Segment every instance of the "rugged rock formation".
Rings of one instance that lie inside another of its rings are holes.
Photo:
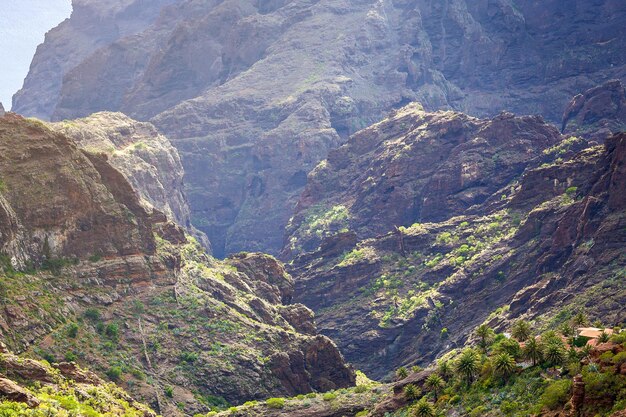
[[[282,395],[293,395],[354,385],[355,373],[344,361],[333,341],[316,333],[312,312],[302,305],[281,305],[293,296],[293,280],[278,261],[267,255],[241,254],[222,262],[210,257],[176,225],[159,212],[148,213],[123,175],[107,161],[107,156],[80,150],[70,139],[41,123],[12,114],[0,119],[0,180],[0,338],[15,350],[45,357],[49,362],[76,360],[113,380],[166,416],[207,412],[212,406]],[[75,381],[92,379],[71,366],[61,364],[58,371],[71,376]],[[32,367],[33,372],[45,373],[43,368]]]
[[[416,222],[440,221],[464,213],[472,206],[479,205],[522,173],[530,161],[543,155],[542,151],[557,143],[561,139],[558,131],[538,117],[515,117],[511,114],[504,113],[491,120],[476,119],[456,112],[426,113],[416,103],[394,112],[387,119],[357,133],[344,145],[331,153],[309,176],[308,183],[287,229],[287,255],[316,249],[324,237],[343,228],[353,231],[360,237],[372,237],[389,231],[395,226],[409,226]]]
[[[594,316],[618,323],[625,293],[620,289],[626,259],[623,254],[624,230],[624,133],[607,139],[604,145],[592,147],[566,159],[573,142],[536,118],[515,118],[507,114],[488,122],[450,113],[420,114],[409,108],[392,115],[390,119],[356,135],[313,172],[299,207],[310,207],[308,214],[296,216],[302,223],[288,239],[290,247],[303,247],[311,251],[295,257],[289,269],[296,278],[295,299],[316,310],[319,331],[335,339],[348,359],[371,376],[381,378],[401,365],[426,364],[438,354],[450,348],[464,345],[473,328],[485,321],[498,328],[519,317],[546,320],[559,309],[572,309],[583,304]],[[459,142],[459,151],[438,151],[435,155],[450,155],[448,161],[430,157],[430,149],[441,149]],[[497,171],[489,150],[495,147],[499,155]],[[425,212],[424,195],[434,202]],[[418,151],[410,150],[422,137],[424,141]],[[406,135],[400,134],[404,120]],[[467,160],[474,169],[465,170]]]
[[[125,0],[109,6],[92,0],[76,1],[72,17],[50,33],[38,52],[23,88],[14,98],[16,112],[54,119],[72,118],[103,110],[122,111],[138,119],[152,118],[181,152],[190,187],[189,199],[197,226],[208,234],[218,255],[249,249],[277,252],[282,245],[282,231],[309,172],[341,139],[379,119],[390,109],[411,101],[420,101],[427,109],[454,108],[477,116],[494,115],[506,108],[520,114],[539,113],[550,120],[560,121],[559,110],[574,93],[611,78],[623,78],[626,59],[624,22],[626,5],[615,1],[536,2],[531,0],[455,1],[396,0],[392,1],[300,0],[261,1],[213,0],[206,2],[165,0],[150,2]]]
[[[95,2],[90,0],[72,0],[72,16],[47,33],[43,44],[39,46],[31,66],[31,70],[21,90],[17,92],[13,99],[17,113],[48,120],[58,104],[60,93],[67,75],[74,68],[102,48],[108,47],[120,38],[138,36],[156,20],[164,6],[174,2],[174,0],[158,0],[147,2],[140,0],[123,0],[112,3]],[[152,37],[145,37],[144,42],[150,42]],[[39,95],[39,100],[30,100],[35,95]],[[119,73],[118,76],[126,76]]]
[[[5,110],[1,102],[0,103],[0,117],[3,117],[5,114]]]
[[[106,413],[118,414],[131,413],[148,417],[156,417],[156,413],[144,405],[137,402],[122,390],[106,383],[94,374],[88,371],[81,369],[74,363],[60,363],[55,368],[48,364],[29,359],[20,358],[9,351],[1,344],[0,364],[3,374],[0,374],[0,404],[5,412],[11,415],[27,415],[27,409],[42,406],[50,415],[61,415],[66,414],[71,410],[80,409],[93,415],[102,415]],[[55,401],[61,396],[66,401]]]
[[[37,121],[10,114],[0,120],[0,219],[0,251],[10,257],[13,265],[23,267],[29,262],[34,264],[64,258],[84,258],[95,255],[102,256],[127,256],[139,254],[154,254],[156,246],[152,233],[149,215],[139,204],[134,191],[122,175],[106,162],[106,156],[86,153],[80,150],[71,140],[60,134],[56,134]]]
[[[50,124],[52,128],[71,138],[79,147],[89,152],[106,154],[110,164],[123,174],[140,196],[142,202],[149,210],[155,208],[167,215],[172,220],[184,227],[206,247],[210,248],[208,237],[191,226],[190,212],[185,195],[183,182],[184,172],[178,153],[166,137],[158,133],[150,123],[135,121],[120,113],[101,112],[91,115],[86,118]]]
[[[562,119],[562,131],[566,134],[578,134],[593,140],[601,140],[608,135],[626,130],[626,90],[620,80],[612,80],[602,85],[595,87],[575,96],[566,108]]]

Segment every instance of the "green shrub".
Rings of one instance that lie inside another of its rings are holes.
[[[618,344],[626,343],[626,330],[619,333],[611,335],[610,341],[611,341]]]
[[[101,255],[96,253],[97,254],[93,254],[87,259],[91,262],[94,263],[99,262],[102,258],[102,256]]]
[[[364,393],[368,391],[369,389],[367,385],[359,385],[355,387],[354,390],[355,393]]]
[[[198,358],[198,354],[195,352],[182,352],[179,357],[182,362],[192,363],[196,362]]]
[[[78,324],[74,323],[72,323],[68,325],[67,330],[67,336],[71,338],[76,338],[78,334],[79,327]]]
[[[105,326],[104,333],[109,339],[116,341],[119,339],[119,326],[115,323],[111,323]]]
[[[166,386],[164,390],[165,395],[170,398],[173,398],[173,387],[169,386]]]
[[[417,399],[421,396],[421,392],[420,388],[413,384],[407,384],[404,388],[403,393],[404,391],[404,397],[405,397],[407,401],[413,401]]]
[[[266,400],[266,404],[269,408],[276,409],[280,409],[284,408],[285,404],[285,399],[283,398],[270,398]]]
[[[331,401],[336,399],[337,398],[337,394],[333,392],[328,392],[324,394],[323,395],[323,400],[326,401]]]
[[[622,351],[613,356],[612,360],[614,364],[619,365],[626,363],[626,351]]]
[[[68,362],[75,362],[77,359],[77,355],[73,352],[67,352],[64,357],[65,361]]]
[[[549,384],[544,391],[539,400],[539,406],[554,410],[566,403],[569,399],[570,395],[569,394],[572,383],[571,380],[565,379],[555,381]]]
[[[406,368],[405,367],[401,367],[396,370],[396,376],[398,380],[401,380],[407,377],[408,376],[408,372]]]
[[[306,394],[306,398],[316,398],[317,394],[313,392]]]
[[[85,318],[86,318],[94,322],[96,322],[100,320],[101,316],[99,310],[98,310],[94,308],[88,308],[84,313]]]
[[[117,366],[112,366],[106,373],[107,377],[111,380],[115,382],[119,380],[122,374],[122,370],[121,367]]]

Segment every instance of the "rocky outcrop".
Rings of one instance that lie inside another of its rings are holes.
[[[260,250],[277,253],[282,246],[282,232],[306,180],[306,174],[348,135],[382,118],[390,109],[417,100],[430,110],[452,108],[478,116],[493,116],[505,108],[520,114],[539,113],[549,120],[560,121],[560,110],[574,93],[611,78],[622,78],[626,59],[623,24],[626,10],[621,3],[606,0],[596,3],[580,0],[566,6],[557,1],[544,2],[499,0],[494,2],[456,1],[432,2],[420,0],[348,2],[344,0],[260,2],[256,0],[214,0],[202,5],[189,1],[142,2],[127,0],[108,6],[92,0],[82,0],[75,5],[72,17],[50,33],[38,52],[22,90],[14,97],[16,112],[57,120],[84,116],[102,110],[121,111],[141,120],[151,119],[173,142],[180,151],[190,187],[189,197],[195,223],[208,234],[218,256],[243,250]]]
[[[206,247],[211,248],[207,237],[192,226],[183,183],[184,172],[178,153],[166,137],[162,135],[149,123],[135,121],[120,113],[103,112],[91,115],[86,118],[56,123],[49,125],[55,130],[71,138],[80,148],[92,153],[107,154],[109,163],[122,173],[140,196],[142,202],[149,211],[155,208],[177,223],[184,227]]]
[[[0,216],[3,220],[0,230],[0,250],[10,257],[14,266],[24,266],[26,261],[35,264],[56,259],[84,258],[95,255],[102,256],[126,256],[140,253],[153,254],[156,248],[148,213],[141,207],[134,191],[122,175],[108,164],[105,156],[84,153],[67,137],[53,132],[39,122],[22,118],[16,115],[8,115],[0,120]]]
[[[575,153],[570,151],[571,140],[537,118],[517,118],[505,114],[489,122],[450,113],[423,114],[409,108],[392,115],[390,119],[355,135],[347,144],[336,150],[312,174],[298,207],[310,207],[292,220],[296,231],[286,240],[288,257],[298,246],[310,251],[295,257],[289,264],[296,281],[295,299],[316,311],[318,329],[335,340],[349,360],[372,377],[381,378],[400,366],[424,365],[447,349],[463,346],[474,327],[484,322],[499,328],[518,317],[532,318],[551,316],[557,308],[583,304],[593,316],[618,323],[624,294],[619,288],[626,260],[623,255],[624,228],[623,133],[607,139],[604,144]],[[460,137],[458,148],[429,154],[431,149],[452,144]],[[497,169],[490,150],[495,148],[498,156]],[[464,169],[468,160],[475,169]]]
[[[581,135],[590,140],[602,141],[606,137],[614,133],[618,133],[626,130],[626,90],[620,80],[611,80],[599,86],[595,87],[575,96],[566,108],[563,116],[562,125],[562,133]]]
[[[3,117],[5,114],[5,110],[1,102],[0,103],[0,117]]]
[[[268,255],[241,254],[220,262],[211,257],[179,227],[158,210],[148,212],[123,174],[113,168],[106,154],[81,150],[66,135],[50,130],[45,124],[12,114],[0,119],[0,208],[0,338],[16,351],[42,356],[51,363],[73,360],[114,381],[164,415],[175,416],[208,412],[211,406],[353,386],[356,375],[331,340],[316,333],[313,313],[302,305],[285,305],[293,296],[293,280],[280,262]],[[98,378],[68,363],[59,363],[54,371],[31,360],[5,361],[0,370],[19,371],[22,377],[44,381],[58,373],[80,384],[98,384]],[[288,360],[272,359],[284,354]]]
[[[60,363],[55,369],[46,363],[20,357],[4,348],[0,360],[0,365],[5,375],[0,375],[0,404],[7,402],[23,403],[29,408],[37,408],[41,405],[53,415],[65,414],[70,410],[75,409],[80,406],[85,406],[94,412],[109,412],[114,414],[131,412],[144,417],[156,417],[155,413],[144,405],[139,403],[119,388],[113,388],[89,371],[79,368],[75,363]],[[6,404],[8,409],[22,414],[27,414],[27,410],[14,407],[10,404]],[[50,395],[62,396],[67,402],[51,401]]]
[[[335,234],[343,228],[354,232],[361,238],[372,237],[390,230],[395,226],[409,226],[414,223],[440,221],[466,212],[470,207],[479,205],[522,173],[529,163],[543,155],[542,151],[556,144],[561,139],[558,131],[538,117],[516,117],[505,112],[493,119],[477,119],[455,112],[425,113],[419,104],[412,104],[393,113],[385,120],[357,133],[343,146],[330,152],[327,160],[322,163],[309,175],[308,182],[287,228],[285,256],[316,249],[324,237]]]
[[[37,398],[25,389],[21,387],[13,381],[0,377],[0,398],[5,398],[10,401],[21,403],[26,403],[28,406],[33,408],[38,406],[40,402]]]

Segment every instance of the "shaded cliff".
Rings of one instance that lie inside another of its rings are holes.
[[[620,80],[612,80],[575,96],[565,109],[562,122],[562,133],[567,134],[576,134],[594,140],[599,140],[611,134],[626,130],[626,90]]]
[[[261,249],[277,253],[282,245],[282,231],[310,170],[351,133],[381,119],[390,109],[414,100],[423,103],[427,109],[453,108],[478,116],[492,116],[505,109],[522,114],[541,114],[551,121],[560,121],[560,110],[573,94],[608,79],[625,77],[624,21],[626,5],[612,0],[568,3],[500,0],[488,2],[402,0],[349,2],[342,0],[283,0],[267,2],[226,0],[141,2],[128,0],[112,6],[85,0],[76,3],[73,17],[49,33],[46,41],[39,49],[23,88],[15,97],[14,110],[56,120],[83,116],[101,110],[122,111],[138,119],[152,118],[180,150],[190,186],[189,194],[194,223],[209,235],[218,256],[242,249]]]
[[[241,254],[220,262],[210,257],[182,229],[156,210],[149,214],[124,176],[107,162],[107,156],[80,150],[69,138],[32,119],[9,114],[0,119],[0,339],[14,350],[52,362],[77,361],[120,385],[164,415],[188,415],[252,399],[328,390],[353,385],[356,378],[332,340],[317,334],[312,311],[299,304],[288,305],[293,295],[293,281],[279,262],[267,255]]]

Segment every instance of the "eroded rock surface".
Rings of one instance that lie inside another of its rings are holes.
[[[507,114],[485,121],[449,112],[430,114],[408,108],[391,115],[390,119],[358,133],[315,169],[299,204],[302,211],[294,217],[284,256],[291,257],[290,270],[296,281],[295,299],[315,310],[319,331],[335,339],[349,361],[373,377],[384,377],[400,366],[425,365],[441,352],[464,345],[474,327],[484,322],[498,328],[519,317],[544,320],[560,309],[583,306],[595,317],[618,322],[625,294],[621,288],[626,260],[623,252],[624,230],[624,133],[577,153],[570,150],[579,144],[537,118],[517,118]],[[441,151],[441,147],[456,145],[460,150]],[[469,160],[473,169],[465,169]]]
[[[566,108],[563,116],[562,131],[566,134],[579,134],[591,140],[601,140],[606,136],[626,130],[626,90],[620,80],[612,80],[575,96]]]
[[[278,252],[282,245],[282,232],[306,180],[306,174],[348,135],[383,118],[390,109],[417,100],[429,110],[452,108],[477,116],[493,116],[504,109],[520,114],[542,114],[547,120],[561,121],[560,110],[573,94],[612,78],[623,79],[626,56],[624,24],[626,4],[607,0],[596,3],[580,0],[573,3],[498,0],[494,2],[401,0],[388,1],[304,0],[266,1],[214,0],[207,2],[163,0],[154,2],[124,1],[108,6],[92,0],[82,0],[75,5],[72,17],[51,32],[38,51],[23,89],[14,97],[16,112],[57,120],[79,117],[101,110],[122,111],[137,119],[151,119],[173,142],[180,151],[188,178],[193,221],[213,241],[215,253],[220,256],[244,249]]]
[[[89,152],[106,154],[110,164],[123,174],[140,196],[142,201],[148,210],[155,208],[186,229],[208,249],[211,247],[207,237],[192,226],[190,218],[190,211],[185,194],[183,181],[184,172],[178,153],[166,137],[162,135],[148,122],[137,122],[120,113],[101,112],[85,118],[51,124],[52,128],[68,136],[81,148]]]
[[[42,356],[52,362],[75,361],[110,379],[164,415],[175,416],[208,412],[212,406],[277,396],[287,396],[354,386],[355,374],[331,340],[316,333],[312,312],[302,305],[283,305],[293,297],[293,280],[280,262],[268,255],[241,254],[220,262],[211,257],[179,227],[159,211],[148,212],[124,175],[114,168],[105,154],[82,151],[69,137],[49,129],[45,124],[12,114],[0,119],[0,297],[0,339],[16,351]],[[3,371],[20,367],[22,375],[32,380],[48,381],[57,372],[80,383],[98,383],[94,376],[68,364],[60,363],[54,371],[32,360],[6,361],[4,344],[0,346]],[[10,384],[5,389],[28,401]]]
[[[353,135],[346,144],[335,150],[309,176],[308,182],[286,231],[286,256],[316,249],[324,237],[344,228],[357,233],[358,237],[370,237],[387,232],[395,226],[409,226],[416,222],[436,222],[464,213],[471,207],[482,204],[497,191],[521,174],[531,161],[543,155],[542,151],[556,144],[562,138],[556,128],[537,117],[516,117],[509,113],[503,113],[493,119],[478,119],[452,111],[432,113],[424,112],[420,105],[412,104],[393,113],[385,120]]]

